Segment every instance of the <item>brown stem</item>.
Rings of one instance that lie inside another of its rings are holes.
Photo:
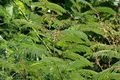
[[[96,57],[96,59],[95,63],[99,66],[102,71],[103,71],[103,69],[99,62],[100,62],[100,59]]]

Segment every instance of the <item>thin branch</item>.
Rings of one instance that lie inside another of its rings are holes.
[[[25,20],[29,21],[29,20],[25,14],[21,9],[20,7],[19,10],[22,14],[25,19]],[[19,7],[19,5],[17,5],[17,3],[13,0],[12,0],[15,5]]]
[[[101,60],[96,57],[96,61],[95,61],[98,66],[99,66],[102,71],[103,71],[103,69],[99,62]]]
[[[45,42],[39,35],[40,34],[37,34],[37,32],[32,26],[32,28],[34,31],[35,33],[36,31],[36,33],[38,37],[42,42],[43,44],[47,49],[52,56],[52,53],[50,49]]]

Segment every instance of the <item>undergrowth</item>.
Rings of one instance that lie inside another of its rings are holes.
[[[4,0],[0,0],[0,80],[120,80],[120,10],[120,3],[113,0],[103,0],[99,1],[95,0],[63,0],[65,1],[59,0]]]

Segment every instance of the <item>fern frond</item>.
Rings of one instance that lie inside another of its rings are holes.
[[[12,46],[12,50],[14,51],[14,56],[16,56],[16,59],[23,58],[23,59],[27,58],[25,59],[36,60],[40,60],[38,59],[42,58],[46,56],[48,52],[46,48],[45,49],[44,45],[36,45],[38,44],[35,45],[32,40],[29,36],[21,35],[11,40],[14,40],[14,43],[13,41],[9,41],[11,42],[7,45]]]
[[[109,80],[113,79],[118,80],[120,77],[120,72],[119,74],[120,68],[119,66],[114,66],[116,67],[112,67],[105,70],[95,75],[94,75],[92,80]]]
[[[103,33],[103,29],[102,31],[100,24],[95,22],[89,22],[86,24],[84,24],[72,26],[69,28],[72,30],[80,30],[84,32],[90,32],[90,31],[94,33],[99,34],[103,36],[105,33],[104,31]]]
[[[111,15],[115,15],[116,13],[112,8],[106,7],[97,7],[96,10],[101,13],[109,13]]]
[[[119,59],[120,58],[120,54],[116,51],[110,50],[100,50],[100,51],[93,53],[93,57],[101,57],[105,56],[111,58],[118,58]]]
[[[8,13],[4,7],[0,5],[0,17],[1,21],[0,25],[5,24],[3,23],[8,23],[10,19],[10,17]]]
[[[85,60],[84,62],[81,60],[75,60],[77,61],[70,62],[67,68],[68,72],[69,71],[79,70],[83,68],[90,67],[91,66],[92,68],[92,64],[91,63],[87,63]]]
[[[37,2],[33,4],[33,9],[36,7],[42,7],[44,10],[45,11],[48,9],[55,11],[58,15],[63,15],[61,14],[66,13],[66,10],[59,5],[57,4],[46,1],[43,0],[42,2]]]
[[[64,70],[66,67],[66,63],[61,59],[54,57],[48,57],[44,58],[40,61],[32,64],[30,67],[30,68],[32,72],[36,72],[40,75],[38,76],[42,76],[42,78],[46,78],[54,80],[58,79],[59,80],[62,78],[63,79],[65,75],[61,75],[63,74],[60,72],[64,71]]]
[[[90,47],[83,45],[70,44],[68,44],[69,46],[67,47],[67,51],[68,51],[80,54],[81,55],[87,56],[91,54],[92,54],[92,49],[91,51]],[[63,46],[63,48],[64,48],[64,47]],[[66,44],[66,45],[67,45],[67,44]]]
[[[60,15],[63,15],[61,14],[66,12],[66,10],[65,9],[58,5],[53,3],[48,2],[47,4],[46,4],[48,8],[56,12]]]
[[[86,79],[92,79],[93,76],[98,74],[98,73],[92,70],[83,69],[79,69],[81,70],[78,70],[79,74],[85,78]]]
[[[81,76],[78,72],[70,72],[72,73],[68,72],[66,76],[68,76],[64,79],[67,80],[69,79],[70,80],[87,80],[85,78]]]
[[[58,39],[62,42],[68,42],[73,43],[71,42],[76,43],[77,43],[89,45],[90,44],[90,40],[89,42],[87,35],[83,32],[81,31],[69,30],[63,30],[65,31],[61,31],[61,33]]]
[[[71,64],[71,66],[76,66],[76,68],[79,67],[92,66],[94,65],[87,60],[87,59],[82,56],[81,56],[78,54],[72,53],[68,51],[69,52],[66,52],[62,55],[64,59],[72,60],[74,62],[69,63]],[[79,65],[78,66],[78,64],[79,64]],[[72,68],[73,67],[71,67],[71,68]],[[74,67],[73,68],[74,70]]]
[[[0,59],[0,66],[3,70],[7,69],[10,70],[15,69],[15,64],[11,63],[13,62],[7,61]]]
[[[105,70],[95,75],[94,75],[92,80],[110,80],[111,71],[112,70],[109,69]]]
[[[98,44],[94,43],[96,44],[91,45],[91,49],[95,51],[96,52],[102,50],[109,50],[114,49],[114,46],[112,45],[108,45],[100,43],[96,43]]]

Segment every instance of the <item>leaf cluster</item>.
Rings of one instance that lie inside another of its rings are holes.
[[[120,78],[120,38],[120,19],[119,6],[114,5],[115,0],[100,0],[102,1],[94,0],[66,0],[64,1],[58,0],[59,1],[49,0],[4,0],[4,1],[0,0],[0,80],[119,80]]]

